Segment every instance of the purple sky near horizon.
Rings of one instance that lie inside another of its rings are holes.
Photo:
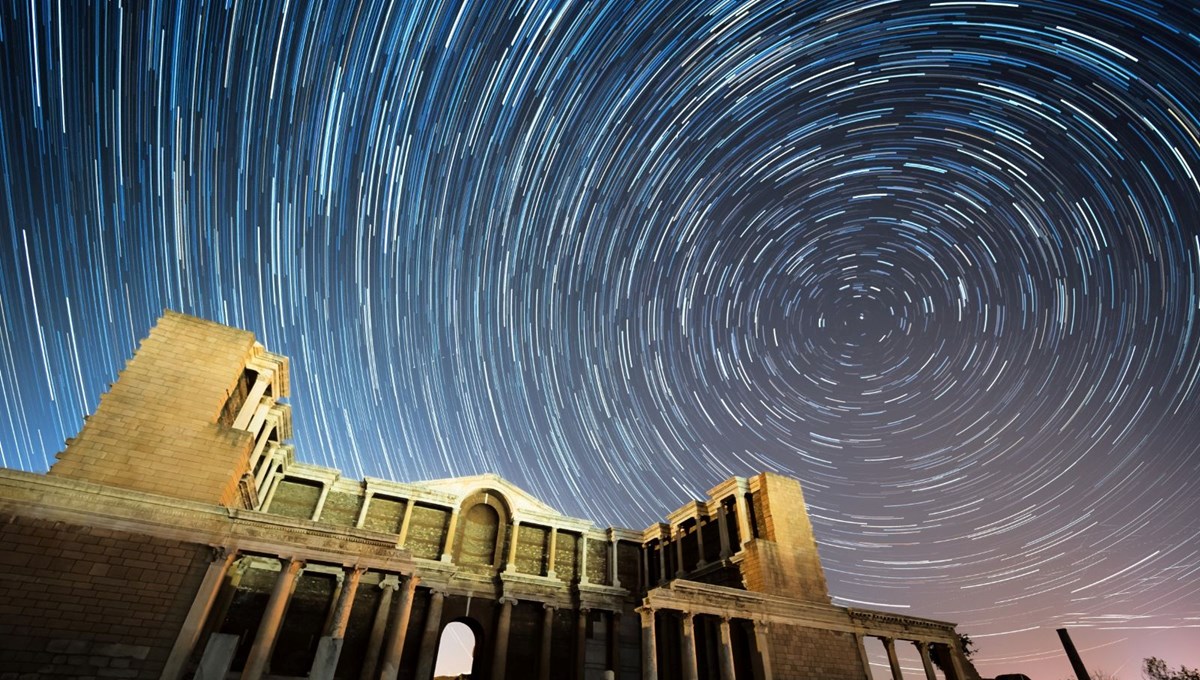
[[[1053,629],[1068,626],[1088,665],[1133,680],[1144,655],[1200,667],[1200,2],[1097,0],[891,0],[451,3],[447,1],[34,2],[0,5],[0,466],[44,472],[165,307],[251,330],[270,350],[291,356],[297,458],[354,474],[413,480],[496,472],[568,514],[641,529],[727,477],[772,469],[803,480],[834,602],[954,621],[977,641],[979,670],[1057,680],[1071,673]]]

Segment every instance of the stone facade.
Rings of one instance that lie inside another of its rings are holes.
[[[936,659],[949,680],[978,680],[961,649],[952,623],[832,606],[799,482],[773,473],[727,480],[645,530],[607,527],[568,517],[494,474],[410,483],[373,478],[345,479],[338,470],[297,463],[289,445],[288,360],[267,352],[246,332],[170,312],[156,326],[78,436],[70,441],[47,476],[0,469],[0,679],[89,677],[138,678],[291,677],[431,680],[443,628],[461,622],[475,635],[473,677],[490,679],[757,680],[804,678],[859,680],[870,678],[863,641],[868,635],[883,639],[896,677],[895,640],[916,643],[930,680]]]

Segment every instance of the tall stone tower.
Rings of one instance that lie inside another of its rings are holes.
[[[745,547],[747,553],[742,565],[743,578],[747,589],[824,604],[830,602],[825,576],[819,558],[811,524],[799,481],[774,473],[763,473],[748,480],[752,501],[751,507],[755,536]]]
[[[266,352],[251,333],[167,310],[74,439],[70,439],[48,474],[230,507],[256,507],[265,467],[282,440],[290,436],[290,409],[277,401],[288,392],[288,364],[286,358]]]

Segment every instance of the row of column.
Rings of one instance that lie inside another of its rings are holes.
[[[410,620],[415,590],[421,579],[414,575],[405,577],[402,586],[399,577],[389,574],[378,584],[383,591],[377,608],[364,659],[362,678],[367,679],[395,680]],[[181,675],[198,642],[205,623],[211,614],[222,584],[235,558],[235,553],[217,549],[203,579],[160,676],[164,680],[177,680]],[[266,672],[287,608],[298,578],[305,566],[304,559],[280,558],[280,569],[264,609],[241,675],[242,680],[260,680]],[[355,567],[344,570],[334,594],[333,602],[309,677],[313,680],[332,679],[359,584],[366,568]],[[433,591],[428,620],[422,641],[419,668],[428,668],[426,673],[417,677],[431,677],[444,593]],[[396,591],[400,591],[400,602],[393,607],[392,602]]]
[[[753,532],[750,524],[748,503],[745,492],[734,494],[735,504],[734,514],[738,523],[739,546],[733,550],[729,519],[730,512],[723,501],[718,505],[717,518],[720,546],[719,559],[725,560],[741,550],[753,537]],[[686,574],[683,546],[684,539],[687,535],[684,528],[684,523],[672,526],[658,539],[661,549],[659,561],[659,582],[668,581],[667,555],[668,545],[673,544],[675,552],[673,578],[680,578]],[[697,569],[707,566],[704,534],[700,516],[695,518],[695,533],[697,544]],[[649,546],[644,544],[642,555],[642,572],[649,575]]]
[[[642,643],[642,680],[658,680],[657,632],[656,627],[656,609],[640,606]],[[694,614],[683,610],[680,614],[681,660],[683,680],[698,680],[698,668]],[[735,680],[735,667],[730,617],[719,617],[719,633],[718,668],[720,680]],[[760,656],[756,661],[756,675],[763,680],[773,680],[767,636],[768,630],[765,622],[756,620],[754,624],[755,643]]]
[[[895,646],[896,639],[888,636],[875,636],[882,642],[888,659],[892,680],[903,680],[903,676]],[[925,641],[909,640],[917,649],[922,663],[924,672],[927,680],[937,680],[934,664],[931,655],[931,648],[934,644]],[[949,651],[948,657],[954,677],[948,680],[963,680],[966,676],[960,661],[949,645],[941,645]],[[864,642],[864,636],[860,634],[856,636],[863,666],[869,677],[869,665]]]

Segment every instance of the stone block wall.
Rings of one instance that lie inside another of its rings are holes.
[[[207,567],[209,551],[205,546],[21,517],[0,517],[0,657],[0,679],[9,680],[20,678],[158,678]]]
[[[253,442],[252,435],[217,423],[252,354],[254,337],[251,333],[168,311],[145,340],[78,434],[59,455],[49,474],[180,498],[229,506],[240,505],[238,482],[247,469]]]
[[[860,680],[869,676],[862,665],[855,636],[851,633],[803,627],[772,624],[769,630],[770,655],[774,678],[782,679],[801,678],[820,678],[824,680]]]
[[[742,563],[743,576],[748,589],[825,604],[829,603],[828,589],[800,484],[797,480],[770,473],[765,473],[756,477],[759,489],[753,495],[754,515],[759,537],[746,546],[746,556]]]

